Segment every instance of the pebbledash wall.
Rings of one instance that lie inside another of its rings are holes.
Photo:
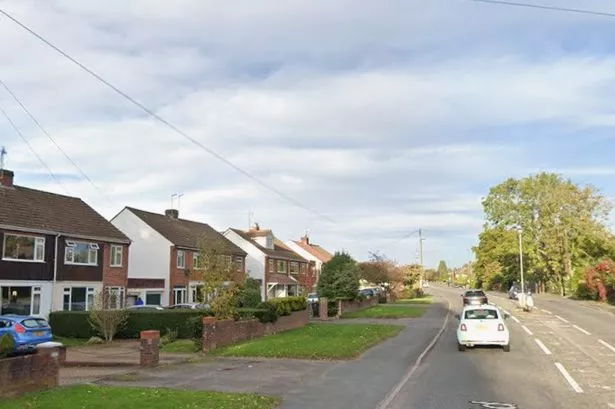
[[[203,352],[207,352],[214,349],[244,341],[269,335],[292,329],[303,327],[309,323],[309,316],[307,310],[294,312],[288,316],[279,317],[275,323],[268,323],[264,324],[255,319],[238,321],[230,320],[217,320],[212,317],[203,317]]]
[[[38,391],[55,387],[58,385],[59,370],[61,357],[60,351],[56,348],[39,349],[36,354],[0,359],[0,398],[4,399],[16,397],[26,393]]]

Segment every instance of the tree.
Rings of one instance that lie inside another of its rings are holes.
[[[421,265],[417,264],[409,264],[401,267],[403,278],[403,283],[406,288],[411,288],[418,284],[422,270]]]
[[[517,180],[512,178],[490,189],[488,196],[482,201],[487,221],[485,230],[496,229],[510,231],[518,227],[523,230],[524,254],[526,246],[529,253],[529,272],[558,290],[563,296],[569,288],[574,269],[584,263],[589,254],[586,247],[588,242],[597,241],[601,243],[611,240],[606,224],[611,208],[610,203],[591,186],[581,187],[555,173],[543,173]],[[512,265],[500,263],[504,269]]]
[[[118,298],[120,294],[103,289],[103,291],[95,294],[94,302],[89,315],[89,322],[93,329],[97,332],[108,342],[112,341],[115,335],[124,328],[127,323],[129,315],[127,310],[120,308],[112,308],[115,306],[121,306],[122,302]]]
[[[438,279],[439,281],[447,279],[449,274],[448,268],[445,261],[441,260],[439,263],[437,270],[438,275]]]
[[[382,288],[388,293],[394,293],[400,290],[404,283],[404,275],[402,270],[394,260],[390,260],[384,254],[373,252],[370,255],[370,261],[359,263],[360,274],[360,278],[366,281]]]
[[[210,300],[211,309],[217,319],[229,319],[235,316],[240,293],[245,284],[246,279],[246,275],[243,271],[239,271],[233,262],[232,257],[228,255],[221,249],[214,245],[204,243],[200,243],[200,251],[197,258],[198,271],[202,271],[202,276],[203,286],[202,291],[205,299]]]
[[[318,285],[318,293],[320,297],[325,297],[331,300],[338,298],[345,298],[354,299],[358,296],[360,271],[357,262],[348,254],[344,252],[336,252],[332,259],[323,265]]]

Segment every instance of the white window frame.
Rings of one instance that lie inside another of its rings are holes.
[[[193,269],[198,270],[202,269],[199,262],[200,260],[200,254],[197,252],[193,252]]]
[[[63,292],[62,303],[62,307],[64,311],[64,298],[67,294],[69,296],[69,300],[68,304],[69,308],[68,311],[72,311],[72,288],[86,288],[85,302],[86,306],[85,307],[85,311],[90,311],[94,302],[94,288],[90,287],[70,286],[72,287],[64,287]],[[90,303],[90,299],[92,300]]]
[[[269,259],[268,264],[269,262],[269,271],[270,273],[274,273],[276,272],[275,267],[276,265],[274,260],[273,259]]]
[[[235,263],[236,269],[239,272],[244,272],[244,268],[243,257],[239,256],[234,256],[233,261]]]
[[[289,266],[289,270],[290,274],[296,274],[294,275],[300,274],[300,265],[302,264],[297,261],[290,261]],[[295,271],[293,271],[293,265],[297,267]]]
[[[41,287],[39,286],[35,286],[31,287],[31,315],[35,316],[39,316],[40,314],[41,308],[42,294]],[[38,311],[35,311],[35,304],[34,299],[38,297]]]
[[[123,246],[121,245],[111,245],[110,248],[110,267],[122,267],[123,265]],[[118,263],[118,259],[119,257],[119,261]]]
[[[34,263],[45,263],[45,236],[25,235],[21,234],[5,233],[3,239],[3,249],[2,260],[19,262]],[[34,239],[33,260],[24,259],[20,259],[11,257],[7,257],[6,252],[6,241],[8,236],[17,237],[22,237]]]
[[[64,262],[65,265],[73,265],[94,266],[98,266],[98,255],[99,245],[96,243],[80,241],[66,240],[65,242],[66,244]],[[84,244],[88,246],[88,263],[82,263],[74,262],[74,248],[79,244]],[[91,260],[93,256],[94,260]]]
[[[183,304],[187,302],[187,290],[185,286],[181,287],[177,287],[173,288],[173,305],[179,304]],[[178,295],[180,294],[181,298],[178,302]]]
[[[112,292],[118,293],[117,296],[116,301],[113,306],[110,304],[103,306],[107,309],[113,309],[111,310],[119,309],[123,309],[125,306],[125,302],[126,298],[125,295],[125,288],[122,286],[108,286],[110,287],[105,287],[104,291],[106,292],[106,303],[109,302]]]
[[[144,304],[149,305],[151,304],[147,304],[147,296],[151,294],[152,295],[159,295],[160,297],[160,304],[158,305],[163,305],[165,301],[164,300],[164,291],[160,290],[146,290],[145,293],[145,297],[143,298]]]
[[[176,267],[179,268],[184,269],[185,267],[185,251],[183,250],[177,250],[176,263]],[[181,263],[180,265],[180,261],[181,259]]]
[[[267,236],[266,239],[266,248],[271,249],[275,248],[274,247],[274,241],[272,236]]]
[[[287,262],[284,260],[277,260],[276,265],[276,272],[281,273],[286,273],[288,272],[287,267]],[[279,269],[280,265],[283,265],[280,263],[283,263],[284,268],[281,270]]]

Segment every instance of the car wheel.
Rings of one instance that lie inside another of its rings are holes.
[[[462,344],[458,343],[458,349],[461,353],[462,352],[466,351],[466,346]]]
[[[510,352],[511,348],[510,349],[510,344],[505,345],[503,347],[503,351],[506,352]]]

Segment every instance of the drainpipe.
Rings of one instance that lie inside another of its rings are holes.
[[[50,312],[54,312],[55,302],[56,282],[57,278],[58,260],[58,246],[60,235],[61,234],[57,234],[55,238],[54,253],[54,263],[53,274],[52,291],[51,308]]]

